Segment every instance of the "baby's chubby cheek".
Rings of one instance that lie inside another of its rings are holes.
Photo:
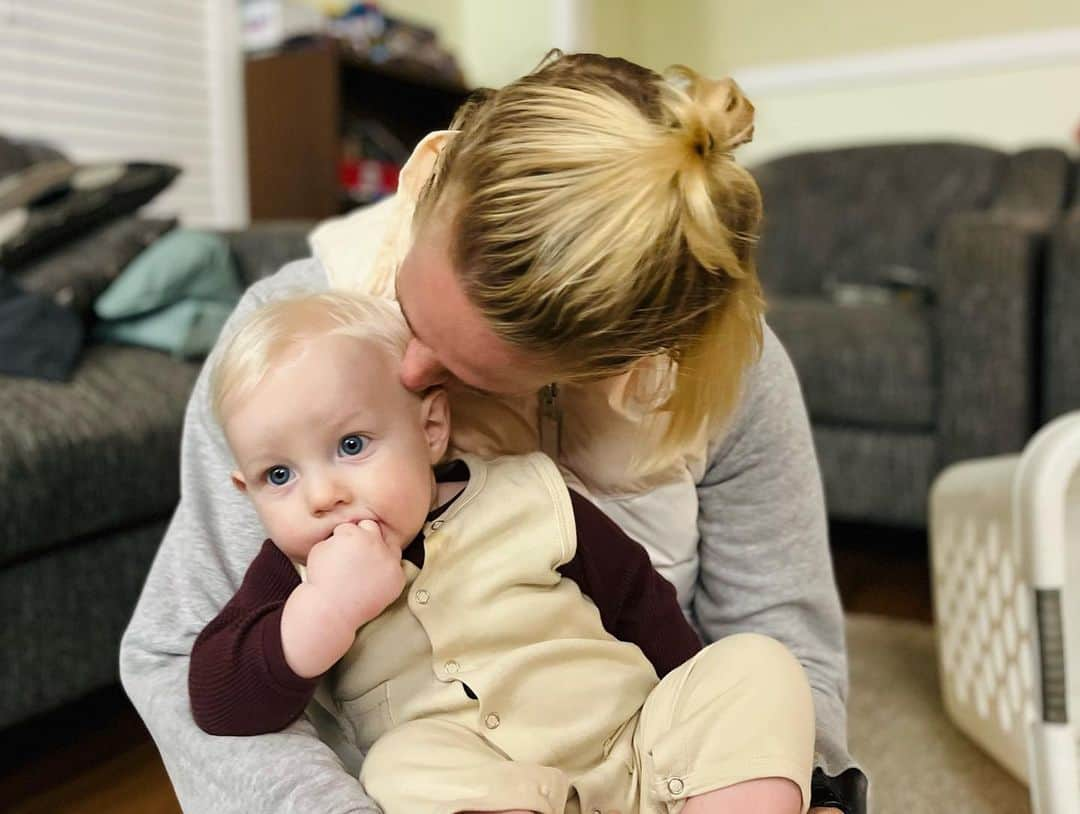
[[[276,516],[263,516],[261,518],[263,526],[267,534],[277,547],[291,559],[297,562],[305,563],[308,555],[313,547],[323,540],[315,538],[322,534],[319,530],[294,523]]]

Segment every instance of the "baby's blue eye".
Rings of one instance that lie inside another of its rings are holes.
[[[280,486],[286,484],[291,478],[291,470],[285,466],[278,465],[268,469],[265,474],[265,478],[268,483],[275,486]]]
[[[343,437],[339,444],[339,449],[342,454],[348,456],[354,456],[360,454],[367,445],[367,439],[359,435],[354,434]]]
[[[367,445],[367,439],[362,435],[347,435],[341,439],[338,445],[338,449],[343,456],[359,456]]]

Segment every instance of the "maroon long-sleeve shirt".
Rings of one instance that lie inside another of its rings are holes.
[[[190,658],[189,693],[194,720],[208,733],[222,735],[252,735],[280,730],[299,717],[313,695],[318,678],[305,679],[295,675],[284,658],[281,634],[281,617],[285,601],[301,581],[290,560],[268,539],[247,571],[238,592],[197,638]],[[655,571],[644,548],[628,536],[594,504],[571,490],[570,494],[576,523],[577,549],[573,559],[558,569],[562,576],[573,580],[598,608],[605,629],[617,639],[638,645],[661,678],[702,648],[701,641],[680,610],[674,587]],[[402,557],[422,569],[425,558],[422,532],[404,551]],[[450,468],[440,479],[462,480],[462,469]],[[446,510],[445,505],[432,513],[429,520]]]

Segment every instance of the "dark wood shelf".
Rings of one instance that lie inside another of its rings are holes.
[[[470,92],[464,85],[441,76],[420,64],[402,61],[391,61],[376,63],[356,54],[346,47],[341,47],[341,61],[345,68],[360,71],[368,75],[376,75],[401,82],[411,86],[425,87],[448,94],[464,97]]]
[[[402,62],[372,63],[331,38],[316,38],[280,51],[250,56],[245,65],[245,83],[250,211],[252,221],[287,219],[321,219],[341,213],[346,196],[340,186],[338,175],[344,131],[351,121],[370,120],[382,126],[409,152],[426,133],[446,127],[460,104],[468,97],[469,89],[418,65]]]

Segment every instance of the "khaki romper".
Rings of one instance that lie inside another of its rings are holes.
[[[421,571],[405,560],[407,586],[396,602],[358,631],[354,645],[328,676],[330,695],[353,729],[345,734],[366,754],[359,779],[386,814],[436,814],[521,808],[551,814],[587,812],[678,812],[686,798],[752,778],[783,776],[800,785],[806,810],[813,754],[814,717],[809,686],[800,664],[780,643],[756,634],[735,635],[711,645],[659,682],[652,666],[637,646],[616,640],[604,630],[597,607],[555,569],[571,560],[576,550],[575,520],[568,491],[556,465],[541,453],[484,460],[463,454],[471,475],[466,489],[443,515],[425,526],[425,565]]]

